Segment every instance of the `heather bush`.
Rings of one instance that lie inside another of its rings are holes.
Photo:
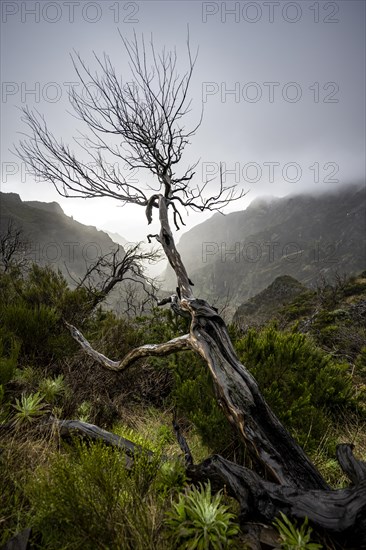
[[[282,332],[271,326],[259,332],[252,329],[243,337],[236,342],[236,349],[241,360],[255,377],[263,394],[269,405],[298,440],[307,450],[315,450],[330,424],[342,410],[355,411],[357,403],[354,393],[348,364],[338,362],[315,345],[311,339],[305,335],[295,332]],[[329,441],[329,451],[334,452],[334,446]]]
[[[163,548],[161,541],[161,529],[164,513],[164,502],[156,500],[151,489],[159,464],[157,460],[151,462],[143,455],[137,458],[134,468],[130,473],[126,468],[125,455],[118,450],[99,444],[87,445],[83,443],[76,443],[76,447],[54,457],[49,467],[39,469],[34,479],[29,483],[28,493],[31,504],[31,515],[33,528],[41,538],[43,548],[54,549],[66,548],[71,549],[83,548],[89,550],[111,548],[133,550]]]

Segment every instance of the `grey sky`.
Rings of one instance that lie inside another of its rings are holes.
[[[186,153],[186,164],[201,158],[195,178],[200,182],[208,176],[217,174],[220,160],[227,169],[226,180],[250,192],[240,202],[232,204],[226,211],[241,210],[258,195],[271,194],[280,196],[294,192],[324,189],[365,179],[365,1],[229,2],[124,2],[104,0],[100,2],[79,1],[75,2],[19,2],[2,0],[1,44],[2,112],[1,125],[2,149],[2,191],[17,192],[25,200],[58,201],[67,213],[82,222],[118,232],[129,240],[143,239],[147,232],[143,211],[137,207],[118,208],[117,203],[110,200],[62,199],[49,183],[36,183],[7,149],[21,137],[16,133],[24,129],[17,106],[28,105],[44,114],[53,132],[67,141],[73,139],[80,124],[68,114],[67,83],[78,82],[68,54],[75,48],[93,67],[92,52],[109,54],[123,74],[127,67],[117,28],[128,38],[134,30],[149,36],[152,31],[156,46],[176,47],[182,72],[186,66],[185,42],[189,23],[192,49],[199,45],[199,55],[192,84],[193,114],[199,116],[202,102],[204,106],[204,120]],[[205,216],[190,213],[186,221],[189,227],[203,220]]]

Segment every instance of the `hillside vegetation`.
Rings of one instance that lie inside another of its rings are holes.
[[[212,497],[209,486],[193,489],[186,477],[182,455],[171,424],[173,416],[179,421],[196,462],[215,452],[238,463],[256,468],[218,405],[207,369],[199,357],[191,352],[160,358],[144,359],[120,374],[104,370],[81,352],[65,327],[64,319],[76,324],[96,349],[114,359],[122,358],[129,350],[140,344],[162,342],[186,333],[187,321],[168,310],[153,309],[149,315],[126,320],[100,307],[92,312],[84,289],[70,289],[63,275],[47,267],[34,265],[24,270],[14,267],[0,274],[1,309],[0,320],[1,480],[0,545],[25,528],[32,527],[32,543],[35,548],[60,549],[218,548],[245,547],[245,530],[239,530],[238,508],[233,500],[222,494]],[[345,441],[355,443],[358,457],[366,459],[365,399],[366,379],[366,272],[357,277],[326,280],[312,292],[290,279],[274,284],[256,300],[271,304],[272,312],[255,320],[255,312],[247,308],[245,324],[232,324],[230,331],[239,357],[255,376],[269,404],[335,488],[346,484],[334,458],[336,444]],[[57,422],[61,419],[77,419],[100,426],[154,452],[153,459],[143,452],[130,470],[121,451],[98,444],[63,441]],[[286,285],[297,291],[276,306],[276,292],[284,293]],[[312,539],[326,549],[329,540],[313,532]],[[211,511],[209,527],[205,510]],[[251,328],[250,314],[256,326]]]
[[[113,241],[110,235],[92,226],[87,226],[66,215],[57,202],[47,203],[39,201],[23,201],[16,193],[0,193],[0,233],[2,237],[9,233],[18,232],[17,261],[24,266],[34,263],[39,266],[52,268],[55,273],[59,270],[69,287],[76,288],[83,282],[83,286],[90,286],[100,289],[107,278],[108,266],[112,266],[114,253],[117,260],[122,258],[126,252],[140,245],[131,243],[129,247],[127,241],[118,234],[111,234],[117,241]],[[146,277],[135,275],[127,278],[109,292],[104,302],[104,308],[123,314],[149,309],[149,297],[154,291],[151,280],[143,289],[142,281],[146,282]],[[157,261],[157,254],[150,248],[136,249],[136,253],[152,262]],[[93,269],[101,258],[103,258],[101,265]]]

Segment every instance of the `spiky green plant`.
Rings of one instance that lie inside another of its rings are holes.
[[[20,399],[16,398],[15,403],[13,406],[16,411],[13,418],[13,422],[16,427],[29,424],[33,422],[42,415],[46,413],[45,406],[46,408],[46,403],[43,402],[43,395],[40,394],[40,391],[29,395],[22,394]]]
[[[88,401],[83,401],[80,405],[77,410],[77,416],[80,421],[85,422],[90,422],[91,418],[92,404]]]
[[[279,533],[281,541],[281,548],[284,550],[321,550],[322,546],[317,543],[311,542],[310,537],[311,539],[312,528],[308,524],[308,518],[305,519],[302,525],[298,528],[292,523],[286,515],[281,512],[282,521],[278,518],[275,519],[273,523]]]
[[[29,365],[20,369],[16,369],[15,374],[15,380],[29,386],[37,386],[38,384],[39,379],[40,375],[34,367]]]
[[[39,387],[40,392],[44,395],[44,398],[47,403],[55,403],[56,399],[65,393],[66,388],[63,375],[60,375],[55,378],[48,378],[44,379],[40,382]]]
[[[183,489],[187,482],[187,477],[184,465],[181,460],[169,460],[162,463],[158,471],[155,482],[155,485],[159,493],[164,496],[173,491],[177,491]]]
[[[174,504],[173,508],[167,515],[166,525],[169,529],[174,548],[194,550],[220,550],[225,549],[232,545],[235,537],[239,531],[239,526],[233,521],[235,516],[227,510],[227,508],[222,502],[222,494],[220,492],[213,496],[211,493],[211,487],[209,482],[204,486],[200,484],[199,489],[192,488],[180,495],[178,502]]]

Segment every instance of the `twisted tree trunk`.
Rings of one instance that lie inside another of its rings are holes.
[[[270,474],[271,478],[281,484],[306,489],[328,489],[327,485],[301,448],[286,430],[271,410],[262,395],[254,378],[238,359],[229,337],[224,321],[208,304],[200,300],[182,302],[182,307],[188,309],[192,317],[190,339],[192,346],[206,362],[211,372],[219,401],[228,420],[236,427],[246,446],[251,453]]]
[[[173,309],[179,314],[191,318],[190,333],[162,344],[147,345],[134,349],[120,361],[113,361],[96,351],[76,328],[68,325],[71,333],[88,354],[105,367],[118,371],[126,368],[139,358],[154,355],[165,355],[189,349],[196,351],[205,361],[212,376],[218,400],[229,422],[235,427],[250,453],[260,464],[271,481],[264,481],[255,473],[229,462],[218,456],[212,457],[197,467],[187,464],[192,479],[203,479],[220,480],[221,486],[225,484],[240,503],[243,517],[271,520],[281,511],[298,518],[308,517],[317,525],[333,532],[350,533],[354,527],[354,537],[366,536],[366,470],[364,465],[355,460],[348,447],[339,452],[338,459],[355,484],[353,488],[340,491],[331,491],[324,479],[301,448],[283,426],[265,401],[254,378],[237,357],[224,322],[215,309],[206,302],[194,297],[187,272],[175,245],[168,218],[169,198],[157,194],[147,208],[147,217],[150,222],[152,207],[158,207],[161,227],[160,234],[155,236],[162,246],[169,261],[177,276],[177,294],[161,303],[170,302]]]

